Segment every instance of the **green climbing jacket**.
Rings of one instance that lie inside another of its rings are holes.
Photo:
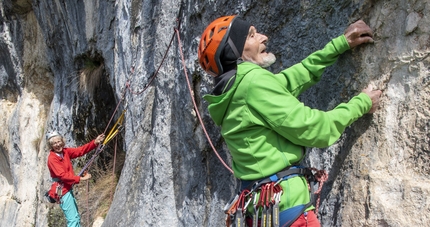
[[[323,111],[309,108],[297,99],[300,94],[319,81],[325,68],[331,65],[337,60],[338,56],[350,48],[344,35],[332,40],[322,49],[311,54],[301,62],[276,74],[270,72],[253,63],[245,62],[238,64],[236,73],[230,81],[234,81],[230,88],[220,95],[205,95],[204,99],[209,102],[208,110],[215,123],[221,126],[221,133],[232,155],[234,176],[243,180],[255,180],[265,178],[272,175],[289,166],[298,164],[304,156],[304,147],[328,147],[337,141],[345,128],[371,109],[372,103],[368,95],[362,93],[352,98],[349,102],[340,104],[330,111]],[[280,211],[297,204],[303,204],[309,202],[309,192],[305,178],[296,177],[280,184],[284,190]]]

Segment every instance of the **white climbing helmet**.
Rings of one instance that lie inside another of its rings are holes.
[[[51,139],[53,137],[58,136],[62,136],[56,131],[51,131],[52,132],[48,132],[46,135],[46,139],[48,142],[50,138]]]

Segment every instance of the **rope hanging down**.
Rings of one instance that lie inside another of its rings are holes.
[[[175,38],[175,33],[173,33],[173,34],[170,41],[166,51],[162,59],[162,60],[157,69],[154,73],[149,80],[149,81],[145,87],[140,91],[136,92],[131,89],[130,87],[130,83],[128,82],[127,81],[126,88],[131,91],[129,92],[135,95],[139,95],[145,91],[151,84],[158,74],[159,71],[167,56],[169,50],[173,42],[174,36]],[[134,69],[132,69],[132,74],[134,71]]]
[[[104,140],[103,143],[98,146],[92,157],[86,164],[82,169],[78,175],[81,176],[85,173],[87,169],[89,169],[92,164],[97,156],[102,152],[106,144],[113,138],[123,129],[122,124],[123,124],[124,116],[126,110],[123,110],[122,114],[120,116],[117,121],[114,125],[109,133]]]
[[[126,106],[122,113],[117,121],[109,133],[107,137],[106,136],[103,142],[103,143],[98,146],[92,157],[85,165],[81,170],[78,175],[79,176],[83,176],[83,175],[91,165],[95,159],[103,150],[106,144],[113,138],[117,135],[120,130],[122,130],[122,124],[124,119],[124,115],[126,110]],[[104,134],[106,134],[107,130],[113,119],[120,106],[121,102],[124,101],[125,97],[126,89],[124,89],[122,96],[109,120],[109,121],[103,133]]]
[[[193,92],[191,86],[184,59],[182,50],[181,41],[179,33],[180,21],[180,16],[182,13],[183,4],[181,4],[177,21],[177,26],[174,30],[168,46],[164,54],[161,62],[152,76],[149,80],[148,84],[139,92],[133,91],[129,82],[126,83],[126,87],[131,93],[135,95],[139,95],[145,91],[150,85],[154,80],[158,74],[161,67],[164,62],[171,47],[176,33],[178,40],[178,44],[180,51],[182,62],[183,67],[187,82],[187,85],[196,114],[204,132],[207,139],[211,147],[216,155],[220,161],[225,167],[228,170],[233,174],[233,171],[224,161],[218,153],[211,140],[204,125],[203,121],[201,117],[196,103],[193,96],[192,97]]]
[[[102,144],[99,144],[91,159],[87,162],[78,175],[79,176],[83,176],[85,172],[89,169],[92,164],[97,156],[102,152],[106,144],[118,134],[123,128],[123,122],[127,104],[126,104],[124,109],[122,113],[112,128],[109,133],[105,138]],[[105,134],[117,111],[121,103],[125,98],[125,95],[126,89],[124,89],[123,95],[120,101],[117,105],[103,133],[104,134]],[[90,223],[89,200],[89,182],[88,180],[86,185],[87,193],[87,223]],[[116,152],[116,150],[117,140],[115,144],[114,164],[112,175],[114,178],[115,174]]]
[[[233,173],[233,171],[223,160],[218,153],[211,140],[208,133],[207,132],[201,117],[196,103],[193,96],[192,95],[193,93],[190,82],[186,67],[184,58],[182,50],[181,41],[179,32],[178,28],[175,28],[175,33],[176,31],[178,41],[178,45],[180,52],[183,68],[186,78],[188,88],[195,111],[199,121],[206,136],[208,140],[210,145],[218,158],[225,167],[226,168],[232,173]]]

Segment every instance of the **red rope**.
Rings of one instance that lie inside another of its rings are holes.
[[[113,169],[112,172],[112,183],[114,183],[116,179],[115,174],[116,159],[117,151],[117,145],[118,141],[117,137],[115,138],[114,153]],[[113,199],[113,194],[114,190],[111,190],[111,202]]]
[[[137,95],[138,95],[144,92],[151,84],[157,75],[160,69],[166,58],[168,52],[173,42],[174,36],[175,38],[175,32],[174,34],[173,32],[172,37],[165,53],[160,64],[159,65],[156,71],[150,79],[148,83],[143,89],[143,90],[138,92],[134,92],[129,86],[127,86],[131,93]],[[132,69],[132,74],[134,71],[134,69]]]
[[[218,158],[225,167],[226,168],[232,173],[233,173],[233,171],[223,160],[218,153],[213,144],[209,136],[203,123],[202,119],[198,110],[197,105],[192,94],[193,94],[190,83],[188,74],[186,68],[185,62],[182,49],[180,36],[179,32],[177,28],[175,28],[175,31],[177,35],[178,40],[178,44],[182,61],[182,63],[184,71],[186,78],[187,84],[191,98],[191,99],[193,103],[196,114],[204,132],[208,140],[210,145]]]
[[[87,180],[86,183],[87,195],[86,195],[87,215],[87,224],[89,227],[90,221],[89,223],[90,217],[89,201],[89,180]]]
[[[317,197],[315,210],[315,214],[318,214],[318,212],[320,201],[320,194],[323,186],[326,180],[327,182],[328,178],[328,175],[326,171],[324,170],[319,170],[315,168],[310,168],[311,170],[316,172],[314,175],[315,178],[318,183],[319,181],[319,186],[317,190],[313,193],[318,196]]]

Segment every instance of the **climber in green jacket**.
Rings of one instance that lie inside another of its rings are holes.
[[[325,68],[333,64],[342,53],[361,44],[373,42],[371,29],[361,20],[352,24],[346,29],[344,34],[330,41],[324,48],[313,53],[299,63],[276,74],[272,73],[265,69],[276,61],[276,57],[271,53],[266,52],[267,37],[257,32],[256,28],[241,18],[233,15],[219,18],[212,22],[203,33],[198,50],[199,63],[206,72],[214,76],[215,86],[213,93],[203,96],[209,103],[209,113],[216,124],[221,126],[221,133],[232,155],[234,176],[246,182],[265,179],[289,167],[298,165],[304,157],[305,147],[328,147],[337,141],[345,129],[364,114],[375,112],[379,104],[381,90],[373,90],[371,84],[348,102],[340,104],[330,111],[323,111],[307,107],[297,99],[300,94],[319,81]],[[303,175],[280,181],[282,192],[279,208],[281,212],[295,206],[309,203],[310,197],[308,183]],[[300,220],[306,221],[309,226],[321,226],[312,210],[314,206],[307,206],[305,212],[289,221],[292,226],[301,226]],[[246,222],[250,225],[256,225],[251,222]],[[251,208],[248,214],[253,212]],[[282,227],[286,223],[280,223]]]

